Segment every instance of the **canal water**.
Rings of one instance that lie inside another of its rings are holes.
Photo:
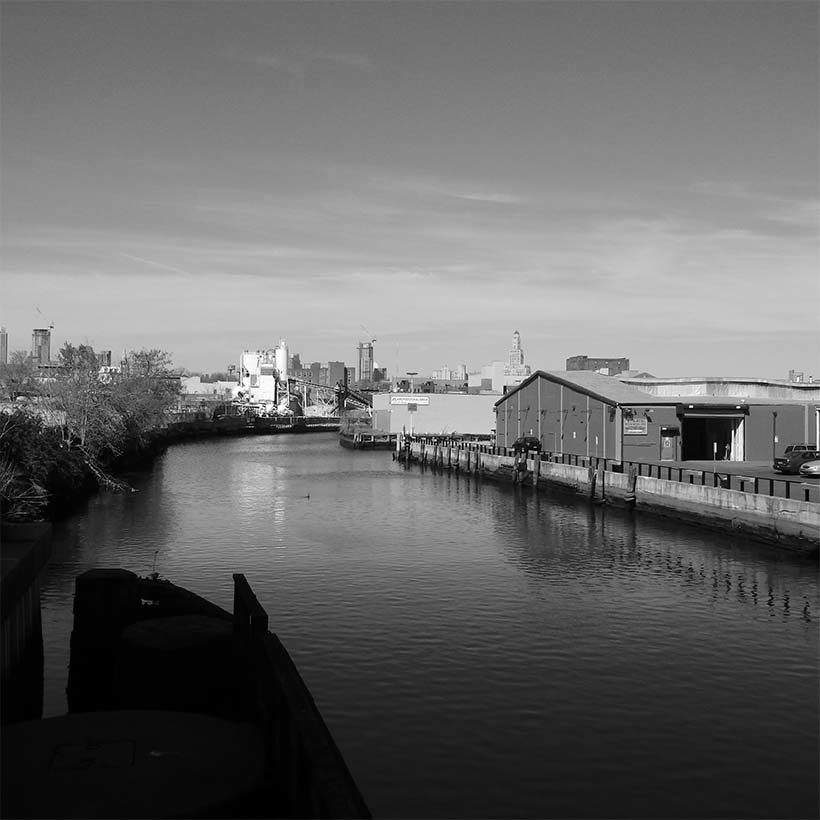
[[[375,817],[818,817],[818,563],[654,517],[592,507],[580,500],[400,465],[387,454],[343,450],[332,433],[231,439],[174,446],[146,473],[131,477],[139,493],[97,496],[81,513],[58,527],[56,548],[43,580],[46,715],[64,714],[74,576],[93,566],[120,566],[146,575],[155,564],[161,575],[231,609],[233,572],[245,573],[312,692]]]

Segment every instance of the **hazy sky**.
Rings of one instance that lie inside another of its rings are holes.
[[[30,348],[31,328],[54,322],[54,347],[67,339],[116,350],[154,345],[172,351],[175,363],[194,369],[220,370],[244,348],[273,347],[281,336],[304,361],[338,359],[354,364],[356,342],[376,337],[376,362],[401,372],[505,358],[515,328],[533,368],[561,368],[568,355],[629,356],[633,367],[661,375],[754,375],[784,378],[791,367],[820,376],[818,2],[749,2],[367,2],[26,2],[2,2],[2,269],[0,319],[8,328],[10,349]]]

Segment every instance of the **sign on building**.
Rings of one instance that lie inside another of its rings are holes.
[[[624,435],[648,435],[648,419],[644,416],[628,419],[623,419],[623,431]]]
[[[391,395],[390,400],[390,405],[408,405],[412,404],[419,405],[429,405],[429,396],[411,395]]]

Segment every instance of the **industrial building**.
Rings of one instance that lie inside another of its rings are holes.
[[[590,371],[538,371],[495,402],[497,444],[508,447],[520,436],[531,435],[537,437],[546,451],[612,459],[616,461],[703,460],[766,461],[790,443],[810,443],[820,447],[820,402],[815,398],[736,397],[725,395],[656,395],[615,378]]]
[[[666,378],[622,373],[618,377],[620,381],[656,396],[672,397],[687,396],[725,396],[750,398],[783,399],[820,402],[820,382],[741,377],[680,377]]]
[[[628,358],[590,358],[585,355],[571,357],[566,360],[566,371],[594,371],[611,376],[628,371],[630,367],[630,363]]]
[[[406,432],[416,435],[466,435],[489,436],[495,425],[494,403],[498,396],[449,393],[412,393],[387,392],[372,394],[372,428],[388,433]]]

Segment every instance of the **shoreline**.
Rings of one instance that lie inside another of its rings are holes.
[[[591,504],[644,512],[750,538],[758,542],[797,554],[815,558],[820,552],[820,505],[811,502],[761,495],[715,486],[706,486],[607,470],[601,467],[568,465],[524,456],[510,456],[488,452],[491,448],[453,446],[414,441],[409,443],[409,449],[399,450],[399,458],[435,469],[451,470],[491,481],[520,484],[531,487],[535,492],[550,490],[587,498]]]

